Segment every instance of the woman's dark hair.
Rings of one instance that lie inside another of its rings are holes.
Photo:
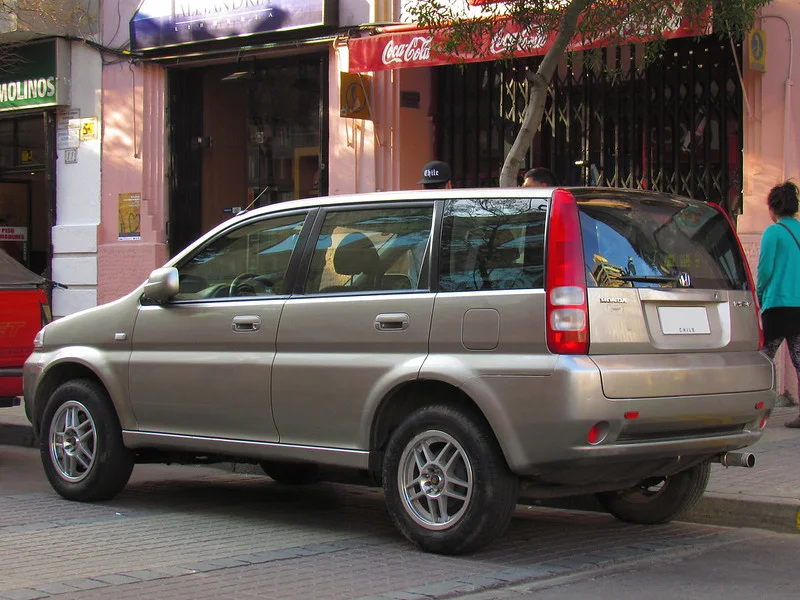
[[[788,180],[775,186],[770,191],[767,200],[768,207],[773,211],[776,216],[781,217],[792,216],[798,212],[798,186],[793,182]]]

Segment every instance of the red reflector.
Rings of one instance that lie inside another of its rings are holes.
[[[599,441],[600,437],[600,428],[596,423],[590,430],[588,434],[587,439],[590,444],[595,444]]]
[[[760,428],[762,429],[766,426],[767,422],[767,418],[765,417],[761,419]]]
[[[635,419],[639,417],[639,412],[637,411],[629,411],[625,413],[624,414],[624,418],[627,419]]]
[[[764,402],[759,402],[755,405],[755,409],[758,410],[763,409],[764,407]]]

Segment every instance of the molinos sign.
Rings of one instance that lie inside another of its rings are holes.
[[[8,111],[69,104],[69,45],[65,40],[48,40],[18,47],[12,51],[18,58],[11,67],[0,73],[0,111]]]
[[[335,26],[338,22],[338,0],[143,0],[139,8],[130,23],[131,43],[132,50],[147,50],[214,40],[242,37],[258,34],[321,26]]]

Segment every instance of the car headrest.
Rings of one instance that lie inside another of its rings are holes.
[[[343,275],[356,275],[362,273],[374,275],[378,271],[379,259],[378,253],[372,242],[365,234],[358,232],[353,232],[344,237],[335,250],[333,260],[333,265],[336,273]]]

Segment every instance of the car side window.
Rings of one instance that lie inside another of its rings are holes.
[[[410,291],[428,288],[427,277],[422,277],[432,225],[433,205],[407,207],[382,207],[370,209],[328,211],[317,240],[304,292],[310,294]]]
[[[244,224],[213,239],[179,266],[179,292],[174,299],[178,301],[236,297],[267,297],[286,293],[283,283],[294,250],[306,219],[306,214],[294,214],[268,218]]]
[[[519,289],[538,289],[544,287],[544,238],[547,201],[542,199],[493,199],[468,199],[448,200],[445,204],[439,267],[439,283],[441,291],[469,291]]]

